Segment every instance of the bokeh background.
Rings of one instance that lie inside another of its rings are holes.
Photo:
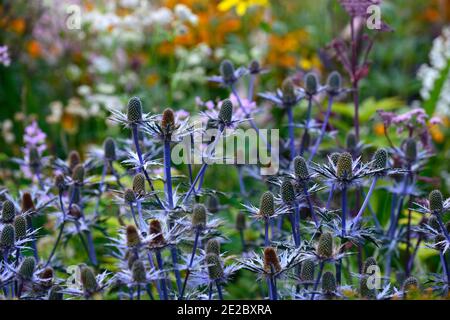
[[[201,110],[201,102],[226,98],[229,94],[226,90],[208,82],[207,77],[216,74],[221,60],[227,57],[237,65],[247,65],[255,58],[270,71],[258,79],[258,92],[277,89],[286,76],[301,78],[306,71],[317,71],[323,82],[332,70],[343,71],[328,47],[334,38],[348,36],[348,16],[336,0],[271,1],[267,0],[169,0],[153,1],[131,0],[93,1],[69,0],[2,0],[0,7],[0,183],[13,190],[22,184],[21,173],[11,161],[11,157],[21,157],[26,127],[32,133],[41,129],[47,136],[39,136],[46,144],[46,154],[65,158],[70,150],[76,149],[83,155],[93,144],[101,144],[107,136],[119,137],[124,134],[119,127],[109,122],[106,107],[123,108],[130,96],[140,96],[146,112],[159,112],[169,106],[178,111],[195,112]],[[382,18],[394,31],[376,33],[376,41],[370,56],[371,66],[369,74],[361,83],[361,108],[362,140],[376,146],[387,146],[383,125],[375,110],[382,109],[401,113],[416,107],[424,107],[430,119],[437,116],[440,120],[429,124],[436,152],[424,174],[448,196],[450,189],[449,163],[450,67],[450,2],[445,0],[411,1],[387,0],[382,3]],[[341,129],[339,139],[344,140],[345,134],[352,125],[353,105],[349,95],[335,105],[332,126]],[[225,192],[240,190],[234,172],[212,167],[204,183]],[[257,120],[263,125],[282,128],[282,111],[256,100],[264,110]],[[255,283],[251,277],[238,277],[238,281],[227,289],[236,298],[247,297]],[[81,8],[81,28],[72,30],[67,27],[69,17],[67,7],[74,4]],[[239,208],[239,201],[231,199],[223,200],[232,208]],[[303,116],[307,108],[302,104],[296,110],[296,118]],[[393,140],[400,139],[393,128]],[[229,215],[233,215],[237,209],[230,209]],[[233,244],[227,248],[233,253]],[[230,238],[237,236],[231,231]]]

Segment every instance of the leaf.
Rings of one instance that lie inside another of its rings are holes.
[[[377,101],[372,97],[365,100],[360,104],[359,109],[360,121],[362,122],[370,120],[376,113],[377,110],[382,109],[386,111],[398,109],[404,106],[404,102],[400,99],[396,97],[385,98]],[[332,111],[347,117],[352,118],[354,114],[354,107],[353,103],[335,103],[332,108]]]
[[[426,113],[430,116],[432,116],[435,110],[438,101],[439,101],[442,91],[447,80],[449,79],[450,75],[450,59],[449,59],[445,68],[441,70],[440,76],[439,77],[435,82],[432,90],[430,94],[430,98],[429,99],[425,101],[424,106]]]

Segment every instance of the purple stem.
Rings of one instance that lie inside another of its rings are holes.
[[[200,234],[200,230],[198,227],[196,231],[195,238],[193,248],[191,255],[190,261],[186,273],[182,288],[179,300],[183,300],[185,290],[190,273],[190,270],[192,267],[197,247]]]
[[[324,119],[324,120],[322,124],[321,131],[319,136],[317,139],[308,159],[308,163],[312,160],[317,152],[325,134],[326,127],[328,123],[331,112],[333,101],[333,97],[331,94],[329,97],[328,105]]]
[[[157,249],[156,251],[155,249],[155,254],[157,261],[159,270],[163,273],[163,276],[161,280],[160,279],[162,292],[162,297],[164,300],[168,300],[168,296],[166,283],[166,279],[164,273],[163,261],[162,258],[161,253],[159,249]]]
[[[169,206],[169,210],[173,209],[173,201],[172,188],[171,167],[171,154],[170,141],[164,141],[164,171],[165,175],[166,195],[166,200]]]
[[[312,98],[311,96],[308,100],[308,104],[306,122],[305,127],[301,141],[299,153],[302,157],[306,147],[306,139],[309,129],[309,125],[311,116],[312,102]]]
[[[292,161],[296,154],[295,148],[294,125],[294,123],[292,107],[288,107],[287,109],[288,123],[289,141],[290,151],[290,157]]]
[[[378,178],[376,177],[374,177],[368,192],[362,205],[358,213],[354,219],[353,224],[353,228],[355,228],[359,220],[362,216],[365,209],[368,204],[369,204],[370,198],[375,188]]]
[[[319,272],[315,282],[314,284],[313,291],[311,296],[311,300],[314,300],[314,297],[318,287],[318,285],[320,281],[324,267],[324,262],[322,261],[321,260],[319,268]]]

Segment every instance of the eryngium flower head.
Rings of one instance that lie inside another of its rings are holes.
[[[146,191],[145,188],[146,181],[145,177],[142,173],[137,173],[133,178],[132,185],[132,189],[136,195],[144,195]]]
[[[355,133],[351,132],[349,132],[346,137],[346,146],[347,150],[355,150],[357,146],[357,141]]]
[[[314,280],[314,276],[315,266],[314,262],[310,260],[307,260],[302,263],[301,268],[300,275],[300,279],[304,282],[313,282]]]
[[[163,112],[161,122],[161,127],[164,132],[171,132],[175,126],[175,118],[173,110],[169,108],[166,108]]]
[[[328,76],[327,81],[327,90],[328,94],[332,95],[336,95],[340,93],[342,82],[342,78],[339,72],[335,71],[334,71]]]
[[[74,203],[69,209],[69,210],[68,214],[72,217],[77,220],[80,218],[81,218],[81,209],[78,205]]]
[[[366,259],[363,266],[363,273],[366,274],[368,273],[369,269],[369,267],[378,265],[375,259],[376,258],[370,257]]]
[[[416,290],[420,289],[420,287],[418,279],[413,276],[409,276],[403,283],[403,284],[402,288],[404,292],[412,290]]]
[[[18,274],[25,280],[29,280],[33,277],[34,269],[35,271],[36,262],[34,257],[28,256],[29,257],[25,257],[19,269]]]
[[[73,170],[72,177],[73,181],[77,184],[82,184],[84,180],[85,174],[85,170],[83,165],[81,164],[77,164]]]
[[[307,95],[312,96],[318,93],[319,82],[316,74],[311,72],[305,75],[305,81],[304,79],[305,85],[305,91]]]
[[[285,179],[281,184],[280,189],[281,197],[284,203],[291,203],[295,201],[295,194],[294,187],[292,183],[289,179]]]
[[[165,242],[164,235],[163,237],[162,231],[162,227],[160,221],[156,219],[152,219],[150,222],[149,227],[149,231],[150,235],[154,235],[155,236],[152,240],[152,244],[157,245],[163,245]]]
[[[144,265],[142,261],[140,260],[136,260],[133,264],[131,269],[132,273],[132,277],[135,283],[145,283],[146,281],[146,270]]]
[[[352,156],[349,152],[345,152],[340,154],[337,162],[336,168],[336,172],[337,176],[341,179],[351,178],[353,174],[352,169],[353,163]]]
[[[335,275],[331,272],[327,271],[329,272],[325,272],[322,277],[322,291],[326,294],[331,294],[335,292],[336,290],[336,282]]]
[[[368,278],[366,277],[362,277],[360,280],[360,290],[359,290],[361,297],[369,299],[372,299],[376,297],[376,293],[374,288],[369,288],[368,285]]]
[[[132,247],[138,246],[141,242],[140,237],[138,231],[134,225],[128,225],[126,228],[126,234],[127,246]]]
[[[98,287],[98,285],[94,272],[90,267],[86,266],[82,266],[80,272],[80,277],[81,283],[85,292],[89,294],[91,294],[97,291]]]
[[[27,227],[27,220],[24,216],[20,215],[19,215],[15,217],[14,222],[14,228],[16,236],[19,239],[26,237]]]
[[[404,142],[405,154],[406,160],[410,162],[414,162],[416,160],[417,156],[417,145],[416,140],[412,139],[414,138],[409,138]]]
[[[64,190],[66,186],[65,179],[63,174],[59,174],[55,177],[54,182],[54,184],[56,188],[60,191]]]
[[[206,253],[208,254],[212,253],[218,255],[219,257],[220,253],[220,243],[218,240],[214,239],[211,239],[207,242],[206,247]]]
[[[388,158],[388,154],[386,150],[384,148],[380,148],[374,153],[372,161],[373,161],[372,165],[374,169],[383,169],[387,167]]]
[[[317,255],[322,258],[331,258],[333,255],[333,239],[332,234],[328,232],[323,232],[325,233],[322,233],[319,239],[317,249]]]
[[[73,150],[69,153],[68,158],[68,165],[70,170],[73,171],[76,166],[81,163],[81,159],[79,154],[78,151]]]
[[[40,157],[39,152],[36,147],[31,147],[29,151],[29,163],[31,168],[34,169],[38,168],[40,165]]]
[[[336,152],[332,153],[331,152],[330,156],[329,156],[333,164],[336,166],[338,162],[340,155],[340,153]]]
[[[35,211],[35,207],[31,194],[28,192],[24,192],[26,193],[23,193],[21,201],[21,208],[23,213]]]
[[[211,280],[217,280],[223,278],[224,272],[223,273],[223,268],[219,256],[213,253],[210,253],[206,255],[206,262],[208,266],[208,270],[209,276]]]
[[[48,299],[49,300],[62,300],[63,298],[62,288],[58,285],[54,285],[56,286],[51,286],[53,287],[49,290]]]
[[[250,63],[248,68],[250,73],[253,74],[258,74],[261,70],[261,68],[259,62],[256,60],[252,60]]]
[[[5,200],[3,203],[2,214],[2,222],[5,223],[11,223],[14,219],[16,213],[16,209],[14,204],[13,202],[9,200]]]
[[[136,197],[135,192],[131,189],[126,189],[124,193],[124,201],[127,203],[134,203],[136,201]]]
[[[112,161],[116,160],[116,147],[114,139],[110,137],[106,138],[108,139],[105,139],[103,147],[104,147],[104,155],[105,159]]]
[[[234,66],[232,62],[228,60],[223,60],[220,65],[220,73],[224,82],[227,84],[231,84],[236,80],[235,75],[235,71]]]
[[[217,196],[212,194],[207,199],[207,207],[209,212],[212,213],[216,213],[219,211],[219,207],[220,205],[219,200]]]
[[[302,156],[296,156],[294,159],[294,172],[297,178],[302,179],[300,180],[305,180],[309,178],[309,171],[308,166],[305,160]]]
[[[222,103],[218,116],[219,120],[225,124],[227,124],[231,123],[232,116],[233,112],[233,105],[232,103],[229,99],[225,99]]]
[[[197,228],[201,228],[206,226],[206,207],[202,204],[195,204],[193,208],[192,219],[192,226]]]
[[[274,248],[270,247],[266,247],[264,250],[264,269],[266,273],[273,273],[280,272],[282,269],[278,256]]]
[[[52,285],[53,281],[54,272],[52,268],[50,267],[46,267],[39,275],[40,278],[43,285],[47,287],[49,287]]]
[[[241,212],[239,212],[236,217],[236,228],[238,231],[242,231],[246,229],[246,217],[245,213]]]
[[[275,211],[274,206],[274,196],[271,191],[268,191],[264,192],[260,199],[260,206],[259,211],[260,209],[260,215],[265,217],[269,217],[273,215]]]
[[[127,110],[127,120],[131,123],[138,123],[142,121],[142,105],[141,101],[139,97],[133,97],[128,101]]]
[[[438,190],[434,190],[430,192],[429,197],[429,208],[431,212],[436,213],[441,213],[443,210],[443,197],[442,193]]]
[[[10,248],[14,246],[15,240],[15,232],[14,227],[10,224],[5,224],[0,234],[0,247],[3,248]]]
[[[295,104],[297,100],[297,96],[295,91],[295,87],[293,81],[289,78],[288,78],[283,81],[281,89],[282,93],[282,97],[283,103],[284,104],[288,106],[291,106]]]

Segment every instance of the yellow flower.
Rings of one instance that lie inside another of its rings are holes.
[[[228,11],[235,6],[236,10],[236,11],[239,16],[243,16],[250,7],[254,6],[258,6],[267,7],[269,3],[268,4],[268,0],[222,0],[218,5],[218,9],[221,11]]]

